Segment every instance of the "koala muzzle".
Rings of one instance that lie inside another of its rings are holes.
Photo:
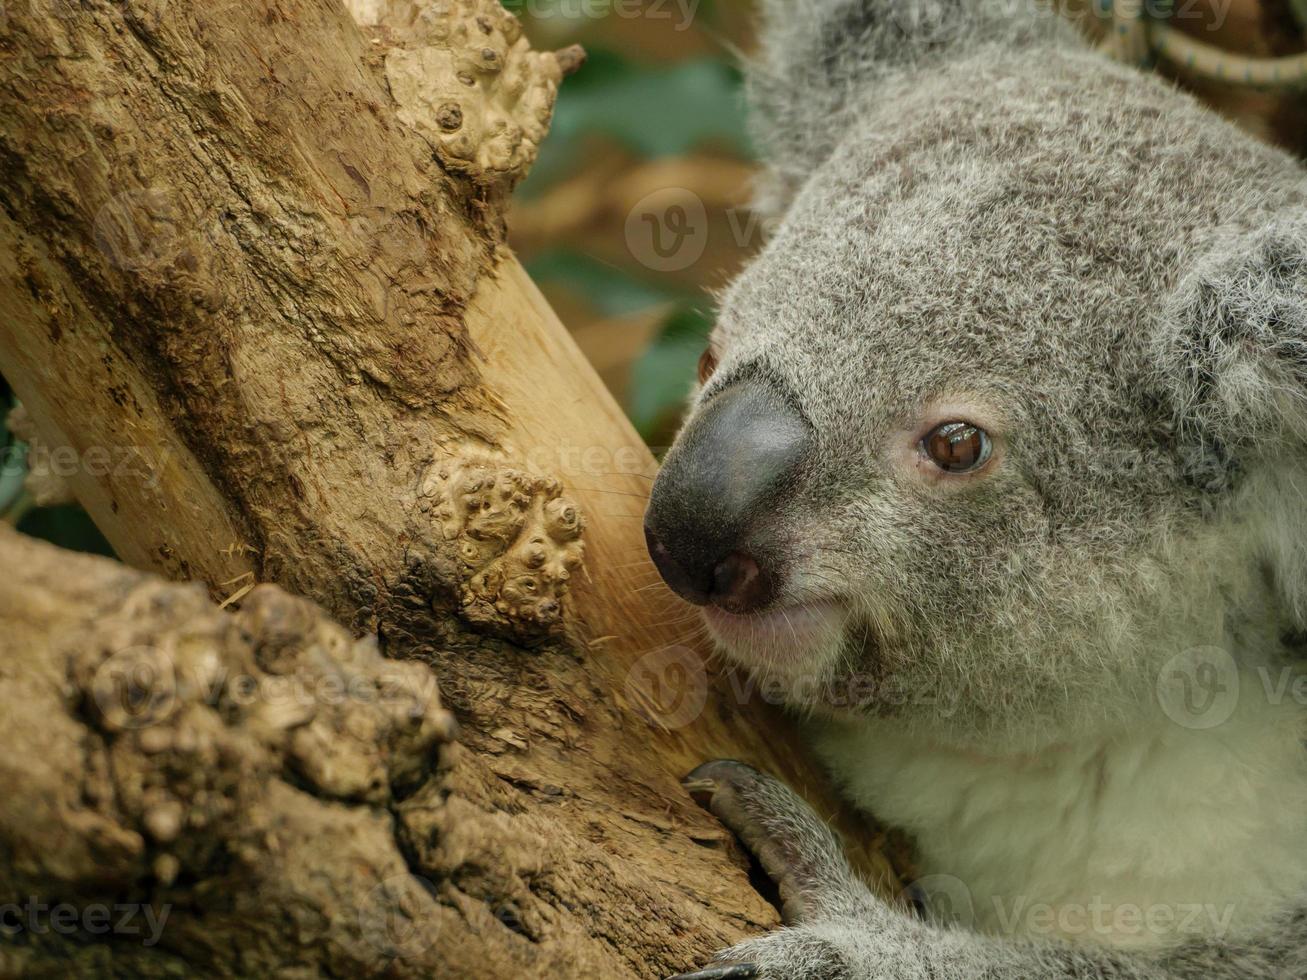
[[[683,598],[698,605],[714,604],[730,612],[747,614],[771,603],[778,589],[778,560],[763,521],[787,482],[794,475],[813,438],[811,428],[773,385],[759,379],[739,381],[710,399],[689,422],[670,451],[654,485],[644,524],[649,551],[664,581]]]

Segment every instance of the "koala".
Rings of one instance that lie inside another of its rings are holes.
[[[1063,18],[1013,0],[764,0],[761,53],[748,72],[752,121],[767,167],[758,202],[772,229],[761,252],[725,292],[688,415],[655,482],[644,524],[651,556],[670,588],[696,606],[725,659],[783,694],[819,758],[853,806],[908,835],[920,875],[907,903],[879,899],[855,876],[828,826],[783,784],[736,761],[707,762],[686,779],[691,793],[736,832],[779,886],[785,928],[735,946],[684,979],[848,980],[1089,978],[1167,980],[1307,976],[1307,215],[1307,170],[1290,156],[1250,138],[1165,81],[1099,55]]]

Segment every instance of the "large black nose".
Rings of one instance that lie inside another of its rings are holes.
[[[655,482],[644,523],[649,552],[668,586],[696,605],[711,603],[740,614],[761,608],[773,599],[779,585],[773,535],[768,534],[767,517],[811,443],[811,428],[776,387],[760,379],[737,381],[705,404],[678,437]]]

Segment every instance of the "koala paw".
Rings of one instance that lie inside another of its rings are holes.
[[[801,798],[779,781],[739,762],[720,760],[696,768],[683,782],[694,798],[732,830],[756,857],[779,889],[786,928],[737,945],[717,955],[712,964],[694,972],[680,974],[670,980],[867,980],[911,975],[883,968],[894,960],[895,935],[910,933],[907,921],[871,893],[852,870],[835,835]]]
[[[677,975],[669,980],[744,980],[749,977],[758,980],[864,980],[863,975],[856,973],[837,942],[820,935],[819,930],[805,927],[790,927],[741,943],[718,954],[712,964],[700,970]]]

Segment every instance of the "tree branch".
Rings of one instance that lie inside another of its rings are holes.
[[[104,824],[114,887],[174,904],[176,920],[149,958],[100,944],[87,953],[132,976],[163,971],[170,956],[232,975],[267,975],[306,960],[345,974],[427,975],[460,976],[662,976],[777,920],[748,882],[743,854],[682,792],[677,777],[710,756],[739,756],[811,790],[826,813],[832,806],[775,715],[709,675],[685,610],[661,589],[645,557],[640,516],[654,461],[501,240],[504,196],[529,163],[559,78],[577,58],[531,53],[494,0],[378,4],[380,21],[361,32],[335,0],[267,0],[214,5],[174,0],[67,0],[7,10],[0,55],[0,361],[45,445],[74,454],[69,485],[123,558],[136,567],[204,583],[213,599],[261,609],[263,582],[315,599],[352,634],[376,632],[385,655],[431,665],[464,736],[439,771],[405,759],[386,790],[372,788],[379,769],[338,768],[335,729],[250,750],[260,763],[218,769],[233,807],[160,868],[155,850],[112,841],[150,834],[144,804]],[[431,888],[383,894],[379,909],[411,908],[428,951],[365,967],[363,946],[337,934],[364,892],[387,881],[399,859]],[[90,739],[72,717],[51,760],[26,754],[9,761],[24,800],[61,799],[43,823],[76,826],[81,757],[63,752]],[[75,847],[66,880],[39,863],[14,880],[42,895],[83,880]],[[0,854],[27,861],[36,845],[14,818],[0,827]],[[206,639],[223,669],[243,671],[255,647]],[[202,713],[219,747],[245,729],[219,708]],[[85,623],[77,643],[117,655],[111,644]],[[107,595],[126,602],[127,581],[99,571]],[[373,716],[350,708],[332,716],[342,731]],[[226,622],[190,592],[188,615]],[[135,735],[105,739],[129,753],[148,753]],[[218,922],[231,942],[202,943]],[[117,808],[126,790],[105,776]],[[176,817],[189,827],[193,798]],[[71,956],[67,943],[39,955]]]

